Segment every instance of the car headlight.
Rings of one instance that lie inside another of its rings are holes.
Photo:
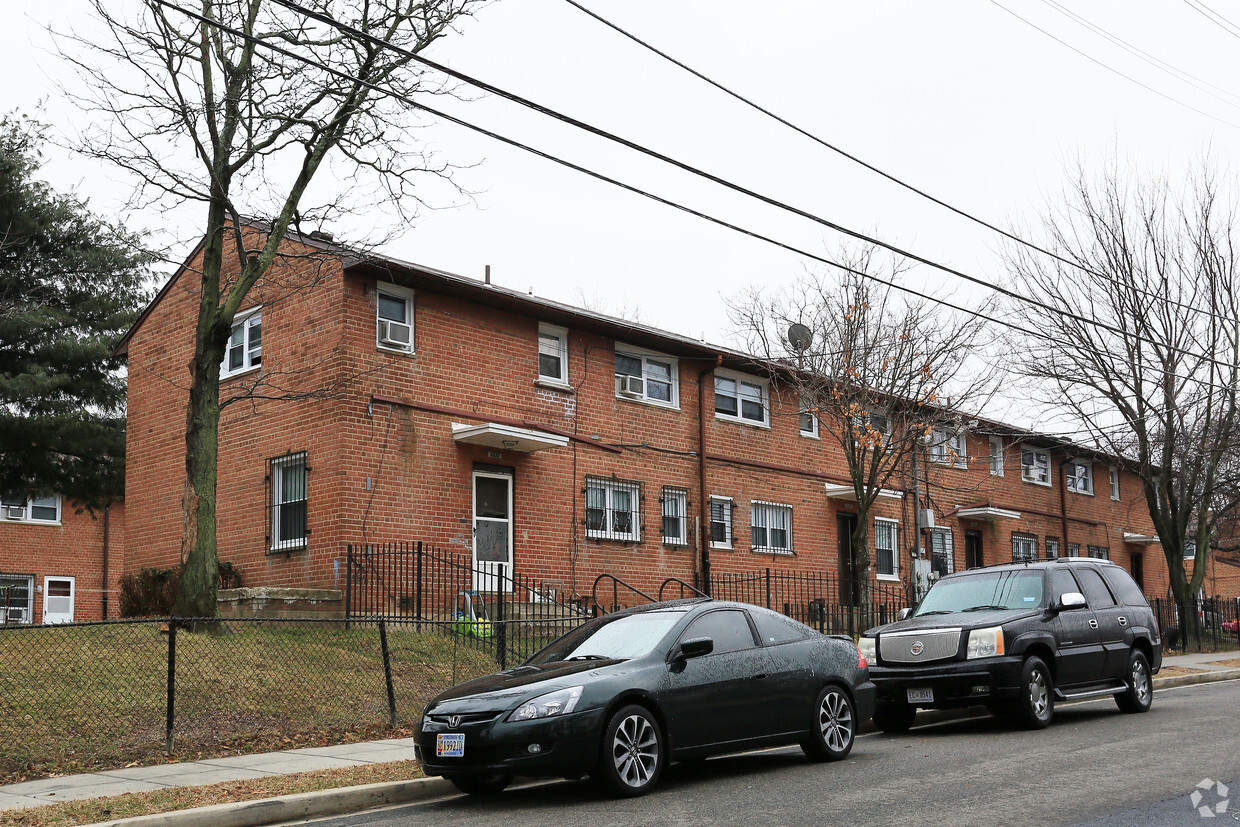
[[[997,626],[980,629],[970,631],[967,647],[967,659],[989,657],[1004,654],[1004,641],[1002,627]]]
[[[549,693],[526,702],[516,709],[508,718],[512,721],[524,721],[571,713],[575,708],[581,696],[583,690],[583,686],[574,686]]]
[[[876,662],[876,656],[877,642],[876,638],[863,636],[859,640],[859,648],[866,661],[872,664]]]

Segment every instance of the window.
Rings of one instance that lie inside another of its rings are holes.
[[[1053,571],[1052,576],[1052,598],[1057,603],[1061,602],[1064,595],[1070,593],[1083,593],[1079,585],[1071,572],[1065,569],[1058,569]]]
[[[1183,559],[1190,561],[1195,559],[1196,553],[1196,542],[1190,540],[1185,543],[1183,547]]]
[[[756,610],[750,610],[750,617],[757,629],[761,645],[777,645],[806,639],[811,631],[801,624],[787,617],[772,612]]]
[[[717,372],[715,378],[715,405],[716,417],[761,425],[768,425],[768,384],[755,378],[747,378],[740,374],[728,374]]]
[[[1068,557],[1080,557],[1080,543],[1068,543]]]
[[[413,324],[413,291],[389,285],[379,285],[376,290],[376,315],[377,343],[380,348],[410,354],[414,349]]]
[[[0,624],[32,623],[34,589],[32,576],[0,574]]]
[[[1037,559],[1037,539],[1036,535],[1017,534],[1012,534],[1012,561],[1017,562],[1032,561]]]
[[[1082,494],[1093,495],[1093,464],[1072,461],[1064,465],[1065,484],[1068,491]]]
[[[1059,550],[1060,546],[1058,538],[1048,537],[1045,540],[1045,555],[1046,559],[1055,559],[1059,557]]]
[[[751,503],[751,529],[753,550],[790,554],[792,550],[792,507],[785,505],[756,501]]]
[[[716,548],[732,548],[732,500],[726,497],[712,496],[709,503],[710,529],[710,546]]]
[[[1089,557],[1096,559],[1109,560],[1109,548],[1100,546],[1090,545],[1087,548],[1087,552]]]
[[[799,429],[801,436],[819,438],[819,429],[818,410],[812,399],[803,395],[800,399],[799,418],[800,422]],[[718,411],[718,401],[715,407]]]
[[[307,505],[308,477],[307,454],[302,451],[269,460],[269,473],[271,504],[268,530],[270,551],[281,551],[304,547],[308,538]]]
[[[929,530],[932,568],[940,577],[955,571],[952,529],[947,528],[935,528]]]
[[[1120,602],[1132,606],[1143,607],[1146,603],[1139,584],[1127,573],[1117,566],[1102,568],[1105,581]]]
[[[623,398],[638,400],[668,407],[678,407],[678,363],[674,358],[632,349],[623,349],[618,344],[615,356],[615,370],[617,395]]]
[[[568,345],[567,330],[549,325],[539,324],[538,377],[541,381],[565,385],[569,385],[568,368]]]
[[[875,518],[875,537],[874,541],[876,574],[879,578],[898,579],[898,521],[884,518]]]
[[[595,538],[638,542],[641,537],[640,512],[640,483],[629,481],[591,477],[586,478],[586,536]]]
[[[226,346],[224,358],[220,371],[221,379],[257,368],[261,363],[261,310],[256,308],[237,315],[234,319],[232,331]]]
[[[872,447],[877,443],[881,445],[890,434],[888,419],[885,415],[871,411],[866,411],[853,416],[854,437],[861,443]]]
[[[1004,462],[1003,441],[1001,437],[995,436],[990,436],[989,441],[990,456],[989,459],[989,471],[990,475],[1000,477],[1004,476]]]
[[[681,636],[681,641],[704,637],[709,637],[715,642],[711,654],[716,655],[756,647],[756,641],[744,612],[734,609],[710,612],[693,621]]]
[[[0,520],[56,523],[60,522],[61,499],[57,494],[47,497],[25,498],[7,496],[0,498]]]
[[[664,486],[662,490],[661,502],[662,518],[662,538],[664,543],[670,545],[687,545],[687,500],[688,494],[687,489]]]
[[[950,465],[960,468],[967,468],[966,434],[962,431],[954,432],[943,428],[934,428],[929,451],[930,461]]]
[[[1115,605],[1115,600],[1101,575],[1093,567],[1082,566],[1076,570],[1077,577],[1084,589],[1084,594],[1087,600],[1088,608],[1095,609],[1107,608]]]
[[[1030,483],[1047,486],[1051,486],[1050,458],[1047,452],[1039,450],[1026,448],[1021,451],[1022,473],[1022,480]]]
[[[1121,499],[1120,488],[1119,469],[1115,466],[1109,466],[1108,469],[1109,476],[1110,494],[1112,500],[1118,501]]]

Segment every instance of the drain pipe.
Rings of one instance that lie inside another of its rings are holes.
[[[1059,492],[1061,503],[1061,520],[1063,537],[1061,551],[1063,556],[1068,556],[1069,545],[1068,528],[1067,500],[1066,495],[1066,482],[1063,476],[1064,468],[1070,462],[1066,460],[1059,464],[1060,478],[1058,482]]]
[[[102,552],[102,596],[101,600],[102,620],[108,620],[109,604],[108,590],[109,570],[110,535],[110,512],[112,504],[109,500],[105,506],[103,525]]]
[[[713,373],[722,363],[722,354],[715,356],[715,362],[699,372],[698,379],[699,385],[698,448],[701,527],[698,532],[700,545],[700,571],[702,578],[702,591],[709,596],[711,592],[710,579],[710,524],[709,501],[706,484],[706,421],[705,380],[707,375]]]

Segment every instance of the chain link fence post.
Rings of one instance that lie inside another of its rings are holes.
[[[379,622],[379,631],[386,687],[389,715],[389,726],[394,729],[397,725],[397,718],[396,703],[387,634],[386,621],[382,619]]]
[[[171,756],[173,748],[173,735],[175,715],[176,671],[176,654],[177,618],[173,616],[169,618],[168,631],[166,698],[165,745],[165,755]]]

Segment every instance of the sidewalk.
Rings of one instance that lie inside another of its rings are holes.
[[[310,748],[116,770],[32,781],[0,787],[0,810],[34,807],[68,801],[177,787],[185,787],[295,773],[413,759],[413,738],[402,738],[315,748]],[[1155,678],[1155,689],[1178,685],[1240,677],[1240,670],[1218,663],[1223,661],[1240,659],[1240,651],[1210,654],[1187,654],[1164,657],[1163,666],[1193,671],[1180,677]],[[446,785],[435,785],[438,794],[450,792]]]

